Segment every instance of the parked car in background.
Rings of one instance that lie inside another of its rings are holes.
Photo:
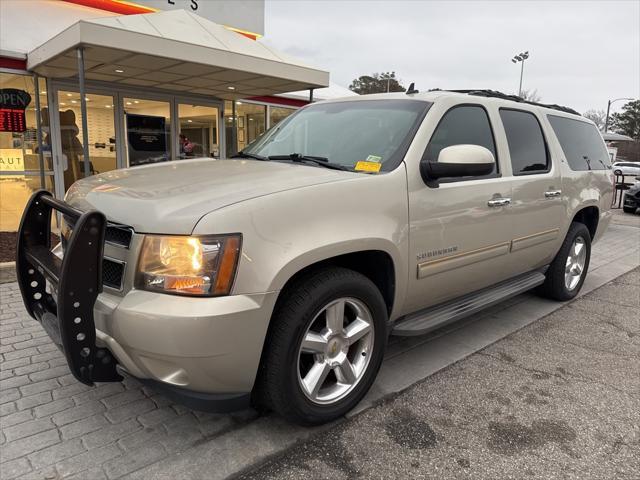
[[[623,211],[626,213],[635,213],[640,206],[640,177],[636,177],[636,183],[634,184],[625,192],[623,206]]]
[[[640,175],[640,163],[630,162],[616,162],[612,164],[612,170],[615,175],[626,175],[624,176],[633,175],[637,176]]]
[[[407,93],[369,95],[310,104],[283,120],[231,160],[193,159],[112,171],[75,182],[62,202],[43,190],[31,197],[19,231],[17,271],[25,306],[64,351],[71,371],[79,382],[120,381],[126,372],[197,408],[228,410],[253,404],[272,409],[296,423],[317,424],[341,417],[360,401],[372,385],[382,362],[388,335],[418,336],[533,288],[550,298],[564,302],[578,295],[588,271],[592,243],[598,240],[609,225],[613,187],[605,143],[594,124],[568,108],[537,104],[488,90],[417,93],[412,87]],[[62,243],[51,252],[49,242],[52,209],[63,213]]]

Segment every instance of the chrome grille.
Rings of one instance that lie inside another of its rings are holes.
[[[109,257],[104,257],[102,264],[102,281],[104,286],[118,290],[122,290],[126,266],[126,262]],[[128,249],[133,236],[133,230],[127,227],[112,224],[107,226],[105,234],[105,243],[120,246]],[[63,215],[63,221],[61,227],[61,240],[63,252],[66,250],[66,246],[71,236],[75,222],[72,218]]]
[[[123,225],[115,224],[108,221],[105,233],[105,242],[109,244],[125,248],[129,248],[133,235],[133,228]],[[63,237],[68,237],[73,229],[76,220],[67,216],[63,216],[64,223],[68,228],[66,232],[63,227]]]
[[[118,226],[108,224],[106,229],[105,238],[106,242],[111,244],[121,246],[125,248],[129,248],[133,234],[132,229],[128,227]]]
[[[122,284],[124,275],[125,263],[108,258],[104,258],[102,266],[102,275],[103,285],[117,290],[121,290],[123,285]]]

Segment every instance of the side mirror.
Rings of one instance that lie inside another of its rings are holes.
[[[440,151],[437,162],[422,160],[420,164],[420,172],[423,179],[428,186],[437,186],[437,180],[441,178],[452,177],[479,176],[490,174],[493,170],[495,163],[495,159],[492,153],[486,148],[478,145],[463,144],[446,147]]]

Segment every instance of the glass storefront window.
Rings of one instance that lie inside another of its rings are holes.
[[[238,150],[242,150],[247,145],[254,141],[266,131],[266,106],[263,105],[249,104],[242,102],[237,102],[236,110],[237,118]]]
[[[170,145],[171,133],[170,102],[132,98],[124,98],[124,108],[125,116],[124,121],[126,133],[126,149],[128,166],[135,166],[166,161],[172,158]]]
[[[0,232],[15,232],[18,228],[22,213],[31,194],[42,187],[40,173],[40,154],[37,139],[37,123],[35,101],[35,95],[39,95],[41,107],[47,106],[47,94],[44,81],[40,80],[39,89],[34,88],[34,77],[27,75],[0,72],[0,89],[7,98],[7,104],[3,99],[2,114],[2,128],[0,132]],[[50,147],[43,144],[43,154],[45,165],[45,188],[53,191],[53,176]],[[21,100],[30,101],[21,108],[11,108],[11,94],[21,104]],[[43,127],[43,142],[51,143],[46,128],[47,122]],[[24,111],[24,124],[22,124],[22,115],[17,110]],[[6,115],[20,115],[10,119]],[[41,114],[46,115],[46,107]],[[9,110],[15,110],[12,114]]]
[[[270,127],[272,127],[296,111],[297,110],[293,108],[281,107],[276,107],[270,106]]]
[[[178,104],[178,112],[180,129],[178,150],[179,158],[205,157],[220,158],[218,123],[218,108],[214,107],[183,104]]]
[[[86,97],[89,152],[89,171],[91,175],[117,169],[115,134],[114,111],[114,100],[112,96],[100,95],[88,93]],[[70,91],[58,91],[58,100],[61,148],[62,152],[62,163],[65,191],[77,180],[85,176],[82,124],[82,119],[79,93]]]
[[[266,106],[258,104],[248,103],[240,101],[236,101],[236,131],[233,132],[232,104],[228,100],[225,104],[225,124],[227,144],[227,156],[232,155],[233,138],[235,138],[237,148],[236,151],[240,151],[264,133],[266,129]]]

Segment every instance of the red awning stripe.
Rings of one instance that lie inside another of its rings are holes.
[[[24,59],[20,59],[5,57],[0,57],[0,68],[14,69],[19,70],[27,70],[27,61]]]
[[[155,9],[135,4],[134,2],[113,0],[62,0],[64,1],[88,7],[111,12],[124,15],[140,14],[145,13],[152,13],[158,11]]]
[[[268,103],[285,106],[297,107],[301,107],[306,105],[310,102],[301,100],[282,97],[272,96],[259,96],[255,97],[248,98],[246,99],[259,102]]]

